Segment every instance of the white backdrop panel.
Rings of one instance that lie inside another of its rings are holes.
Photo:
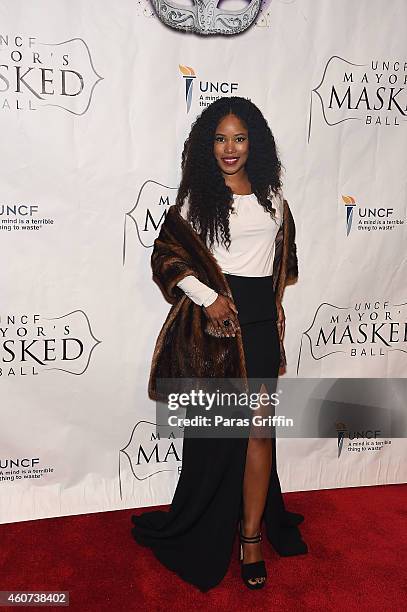
[[[153,347],[168,308],[150,275],[151,247],[166,208],[173,202],[180,176],[180,154],[192,122],[211,96],[234,94],[252,98],[269,120],[284,164],[284,190],[296,220],[300,278],[286,293],[288,376],[319,378],[405,378],[407,358],[405,262],[407,93],[406,4],[403,0],[303,0],[267,2],[257,23],[238,37],[203,37],[177,32],[162,25],[146,1],[41,0],[33,4],[0,1],[0,149],[2,162],[0,216],[2,306],[1,311],[0,522],[167,503],[171,500],[181,465],[182,441],[156,440],[154,434],[154,405],[147,397],[146,388]],[[383,440],[368,453],[347,451],[353,434],[344,422],[345,446],[340,456],[333,421],[334,438],[279,441],[279,471],[285,491],[405,482],[407,461],[403,439]],[[186,77],[179,65],[194,70],[190,109],[185,100]],[[374,326],[382,323],[383,341],[374,334]],[[358,327],[365,323],[366,340]]]

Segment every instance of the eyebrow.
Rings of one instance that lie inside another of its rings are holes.
[[[248,134],[246,133],[236,133],[238,134],[234,134],[234,136],[245,136]],[[216,132],[216,135],[225,136],[226,136],[225,134],[218,132]]]

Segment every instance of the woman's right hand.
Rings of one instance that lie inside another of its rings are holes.
[[[215,328],[218,329],[221,334],[228,337],[230,336],[234,337],[239,323],[236,315],[238,312],[236,307],[232,300],[226,296],[218,295],[215,301],[210,305],[206,307],[203,307],[204,312]],[[227,326],[223,325],[225,320],[229,320],[230,324]]]

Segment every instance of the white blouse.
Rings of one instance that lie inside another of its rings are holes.
[[[273,207],[277,210],[275,219],[261,206],[254,194],[244,195],[233,195],[233,203],[229,217],[230,235],[231,243],[228,251],[224,245],[215,243],[210,250],[224,273],[242,276],[259,277],[272,275],[275,251],[275,238],[283,220],[283,197],[280,191],[278,196],[273,194],[272,199]],[[187,276],[176,284],[196,303],[206,307],[213,303],[219,294],[193,276]],[[186,219],[189,204],[186,200],[181,210],[181,215]]]

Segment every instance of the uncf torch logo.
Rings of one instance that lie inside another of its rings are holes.
[[[346,196],[342,195],[342,199],[345,204],[346,208],[346,232],[347,236],[348,236],[351,230],[353,219],[354,207],[356,206],[356,202],[354,198],[351,196]]]
[[[179,68],[185,82],[185,97],[187,113],[189,112],[191,106],[194,80],[196,77],[195,71],[190,67],[179,64]]]

